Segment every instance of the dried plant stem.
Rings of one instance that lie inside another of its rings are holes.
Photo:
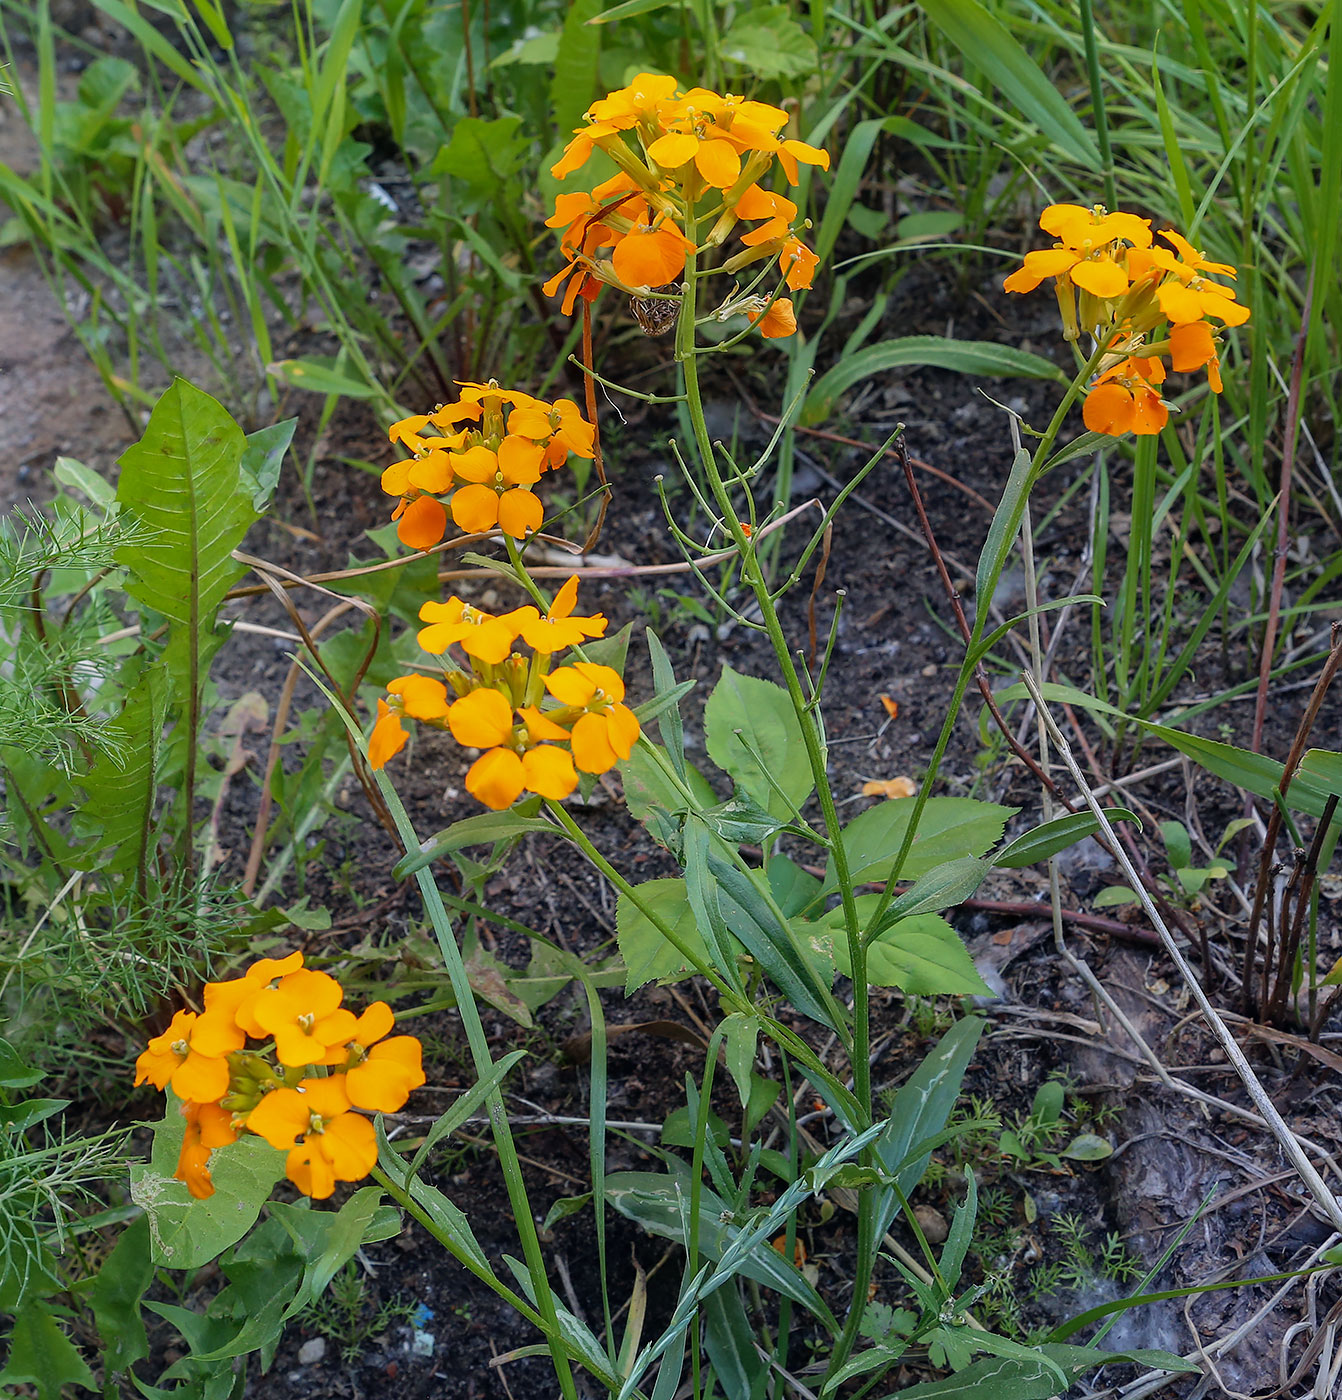
[[[1081,795],[1111,843],[1113,852],[1131,883],[1147,915],[1228,1060],[1240,1078],[1256,1110],[1276,1138],[1322,1212],[1336,1229],[1342,1230],[1342,1203],[1331,1191],[1276,1108],[1223,1019],[1214,1008],[1155,905],[1143,887],[1132,864],[1115,835],[1102,806],[1094,796],[1063,735],[1047,709],[1042,693],[1028,673],[1024,680],[1039,709],[1041,719]],[[1165,1083],[1175,1082],[1162,1065],[1157,1072]]]

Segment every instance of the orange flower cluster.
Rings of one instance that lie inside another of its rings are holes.
[[[559,194],[547,226],[560,229],[565,268],[544,285],[552,296],[567,282],[562,306],[570,314],[579,296],[594,301],[605,282],[643,298],[680,277],[693,245],[683,231],[688,214],[695,210],[696,222],[713,220],[704,247],[720,246],[742,220],[756,225],[741,237],[742,249],[722,265],[730,274],[752,263],[775,257],[789,289],[810,288],[818,258],[796,235],[797,204],[757,183],[779,163],[789,184],[798,184],[798,162],[829,169],[829,153],[798,140],[780,137],[788,116],[781,108],[696,87],[682,93],[673,77],[642,73],[627,86],[594,103],[551,173],[559,179],[581,168],[598,149],[618,167],[615,174],[588,191]],[[751,315],[766,336],[785,336],[795,330],[790,298],[776,300],[777,315]]]
[[[605,633],[607,621],[603,615],[575,616],[578,579],[569,579],[545,614],[528,605],[496,617],[454,597],[444,603],[426,602],[419,615],[428,625],[417,634],[422,649],[442,657],[456,644],[467,659],[465,668],[445,667],[443,680],[413,673],[391,681],[369,741],[369,763],[379,770],[407,744],[406,717],[449,731],[461,746],[485,750],[466,774],[466,790],[494,811],[510,807],[525,790],[556,801],[568,797],[578,785],[578,771],[601,775],[629,756],[641,731],[637,716],[625,705],[623,680],[611,667],[580,661],[551,670],[554,655]],[[529,659],[513,649],[519,639],[532,651]],[[557,704],[542,709],[546,697]]]
[[[374,1002],[359,1016],[342,1006],[344,991],[333,976],[303,967],[303,955],[297,952],[281,959],[261,959],[238,978],[205,985],[203,1012],[181,1011],[137,1059],[135,1085],[148,1081],[160,1090],[169,1086],[181,1100],[186,1129],[175,1176],[199,1199],[214,1194],[209,1165],[213,1150],[232,1144],[243,1131],[255,1133],[286,1154],[286,1174],[302,1193],[315,1198],[329,1198],[337,1181],[356,1181],[369,1173],[378,1158],[373,1123],[353,1110],[391,1112],[402,1108],[411,1090],[425,1083],[419,1041],[410,1035],[387,1038],[395,1019],[387,1003]],[[247,1048],[248,1038],[270,1044]]]
[[[594,454],[594,429],[571,399],[558,399],[552,404],[515,390],[503,390],[492,379],[488,384],[462,383],[459,401],[394,423],[389,430],[390,441],[409,455],[387,468],[380,480],[385,493],[400,498],[394,514],[401,542],[414,549],[428,549],[444,537],[449,511],[438,497],[449,494],[451,518],[462,531],[483,532],[497,527],[518,540],[540,527],[544,509],[532,489],[544,471],[562,467],[570,453],[591,460]]]
[[[1158,390],[1165,378],[1164,356],[1177,373],[1205,368],[1212,391],[1222,392],[1216,322],[1235,327],[1247,321],[1251,312],[1236,300],[1235,290],[1212,276],[1236,277],[1235,268],[1210,261],[1173,228],[1159,231],[1168,248],[1155,244],[1149,221],[1131,214],[1059,203],[1045,209],[1038,223],[1057,240],[1053,248],[1026,253],[1023,266],[1004,280],[1005,291],[1030,292],[1046,278],[1053,278],[1066,339],[1076,341],[1084,330],[1112,349],[1090,387],[1084,406],[1084,423],[1093,431],[1118,436],[1130,431],[1139,435],[1159,433],[1169,417]]]

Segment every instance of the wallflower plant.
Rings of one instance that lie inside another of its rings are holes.
[[[215,1194],[210,1164],[216,1151],[228,1149],[244,1133],[256,1134],[285,1155],[285,1173],[302,1194],[321,1200],[332,1195],[337,1182],[354,1182],[368,1175],[379,1153],[372,1122],[357,1111],[394,1112],[404,1105],[411,1091],[425,1083],[419,1040],[405,1035],[390,1037],[395,1018],[386,1002],[374,1002],[359,1017],[343,1006],[344,990],[330,974],[304,967],[301,952],[280,959],[262,958],[235,979],[204,985],[202,1011],[178,1010],[166,1030],[152,1039],[136,1061],[135,1082],[173,1091],[186,1124],[176,1175],[199,1200]]]
[[[544,286],[567,314],[609,285],[674,315],[675,395],[691,433],[673,454],[708,530],[696,535],[661,493],[670,535],[693,571],[725,546],[734,556],[736,587],[713,595],[739,626],[764,638],[776,680],[724,670],[704,705],[704,748],[719,786],[690,762],[674,669],[654,633],[647,635],[654,696],[634,711],[619,668],[590,654],[605,641],[606,617],[578,612],[578,575],[549,597],[527,561],[544,515],[542,473],[594,452],[595,424],[570,400],[544,401],[493,382],[461,385],[458,400],[391,426],[398,458],[382,476],[407,548],[434,548],[452,527],[502,547],[488,563],[519,605],[491,613],[463,595],[423,602],[415,641],[425,658],[388,683],[366,737],[347,710],[406,853],[395,872],[418,883],[478,1080],[409,1153],[360,1112],[394,1113],[423,1079],[417,1041],[395,1036],[385,1004],[353,1015],[336,980],[290,959],[260,961],[239,978],[206,987],[200,1012],[182,1011],[139,1059],[136,1075],[181,1097],[186,1127],[176,1174],[198,1198],[210,1195],[215,1158],[248,1134],[284,1151],[289,1180],[317,1199],[366,1176],[542,1335],[563,1400],[600,1388],[621,1400],[675,1395],[689,1366],[692,1393],[705,1395],[704,1357],[727,1395],[760,1395],[796,1362],[793,1332],[814,1332],[814,1394],[830,1397],[854,1379],[872,1385],[914,1346],[988,1397],[1005,1360],[1061,1392],[1088,1368],[1124,1358],[1092,1348],[1033,1348],[965,1325],[978,1292],[960,1278],[977,1199],[972,1174],[950,1239],[938,1257],[907,1203],[946,1124],[983,1022],[961,1018],[884,1107],[873,1082],[872,989],[888,986],[923,995],[982,995],[988,990],[942,910],[968,897],[992,867],[1042,860],[1094,828],[1053,821],[1000,845],[1014,807],[934,793],[941,763],[978,664],[1020,619],[990,628],[988,607],[1070,410],[1080,398],[1092,432],[1154,434],[1165,424],[1164,373],[1204,369],[1219,390],[1219,333],[1248,315],[1219,278],[1231,273],[1169,231],[1158,245],[1146,220],[1073,205],[1051,205],[1040,221],[1056,246],[1029,254],[1008,291],[1055,282],[1067,340],[1091,345],[1034,451],[1017,453],[980,560],[968,644],[931,758],[915,793],[888,797],[844,823],[830,775],[824,691],[840,613],[814,666],[802,662],[779,607],[823,546],[836,511],[886,456],[897,428],[826,508],[783,579],[771,578],[760,548],[783,507],[760,510],[758,485],[773,450],[742,464],[710,436],[703,405],[704,357],[730,347],[699,339],[706,322],[742,317],[741,336],[787,336],[817,268],[796,203],[769,181],[797,184],[800,163],[828,169],[828,153],[790,134],[784,109],[645,73],[591,106],[552,173],[573,174],[601,151],[617,173],[555,201],[560,267]],[[448,908],[479,909],[438,889],[434,862],[474,842],[501,850],[528,833],[564,842],[616,890],[616,934],[630,989],[698,973],[717,1000],[700,1079],[687,1085],[690,1161],[662,1152],[662,1171],[606,1172],[603,1009],[588,965],[560,948],[561,967],[583,983],[592,1020],[591,1189],[601,1290],[601,1327],[589,1327],[556,1299],[502,1084],[523,1051],[496,1060]],[[420,1173],[436,1143],[483,1106],[524,1258],[496,1268],[461,1211]],[[644,1341],[641,1303],[618,1338],[606,1271],[606,1211],[612,1208],[680,1244],[685,1261],[669,1323]],[[442,730],[471,755],[464,786],[486,809],[423,841],[390,781],[414,728]],[[681,874],[637,881],[586,831],[582,779],[609,776]],[[840,1185],[856,1197],[855,1241],[843,1288],[821,1290],[795,1260],[798,1208]],[[920,1271],[897,1267],[918,1311],[876,1345],[863,1345],[882,1241],[902,1214],[921,1251]],[[718,1138],[710,1110],[721,1063],[740,1099],[739,1148]],[[811,1094],[829,1119],[829,1144],[799,1134],[795,1106]],[[751,284],[708,296],[708,281],[759,265]],[[752,1345],[763,1288],[771,1295],[764,1361]],[[770,1113],[788,1151],[766,1149]],[[1144,1352],[1143,1361],[1184,1370],[1181,1359]]]

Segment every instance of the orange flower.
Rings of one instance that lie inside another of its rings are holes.
[[[137,1058],[134,1085],[147,1081],[160,1090],[170,1085],[179,1098],[189,1101],[206,1102],[219,1099],[229,1090],[230,1071],[227,1061],[222,1055],[205,1055],[191,1043],[198,1017],[196,1012],[181,1010],[175,1014],[167,1030],[150,1041],[146,1050]],[[230,1050],[241,1048],[245,1040],[243,1033],[235,1028],[226,1038]]]
[[[466,775],[465,784],[469,792],[485,805],[494,810],[508,808],[526,790],[554,800],[562,800],[571,794],[578,782],[573,759],[567,751],[550,746],[529,749],[521,755],[510,749],[499,747],[489,750],[476,761]]]
[[[422,1067],[422,1052],[420,1042],[413,1036],[396,1036],[372,1046],[364,1059],[346,1072],[347,1092],[353,1105],[371,1111],[394,1112],[403,1107],[411,1091],[426,1082]]]
[[[688,252],[693,246],[670,218],[662,217],[655,223],[641,222],[615,245],[611,262],[615,276],[623,286],[630,290],[659,288],[672,282],[682,274]]]
[[[555,671],[545,677],[545,684],[551,695],[563,705],[582,711],[571,728],[571,742],[574,762],[582,771],[597,774],[604,773],[629,756],[642,730],[637,718],[623,702],[624,686],[619,674],[611,668],[587,662],[579,662]]]
[[[1172,229],[1160,230],[1160,236],[1172,244],[1179,254],[1177,258],[1158,247],[1150,249],[1149,257],[1156,266],[1172,275],[1172,280],[1166,280],[1157,290],[1157,299],[1168,320],[1175,326],[1194,323],[1207,316],[1214,317],[1229,326],[1237,326],[1249,320],[1250,311],[1237,303],[1235,290],[1199,275],[1204,271],[1235,277],[1235,269],[1228,265],[1210,262],[1181,235]]]
[[[1172,369],[1179,372],[1190,372],[1206,366],[1209,385],[1214,392],[1219,394],[1223,388],[1214,334],[1206,321],[1197,321],[1190,324],[1174,325],[1170,333],[1170,357]]]
[[[513,734],[513,708],[509,701],[496,689],[482,687],[471,692],[454,703],[447,714],[448,724],[454,739],[464,747],[485,749],[504,744]]]
[[[276,1055],[281,1064],[292,1067],[321,1062],[333,1045],[348,1041],[355,1028],[356,1020],[352,1013],[341,1008],[343,990],[337,980],[324,973],[303,968],[282,978],[275,987],[264,989],[251,1005],[251,1017],[264,1032],[274,1037]]]
[[[431,625],[420,630],[416,639],[423,650],[441,656],[453,643],[458,643],[468,656],[488,664],[499,664],[508,655],[520,630],[506,617],[497,617],[474,607],[454,596],[445,603],[427,602],[421,606],[419,617]]]
[[[388,693],[400,697],[402,704],[402,713],[411,718],[429,722],[444,717],[448,710],[446,686],[442,682],[423,675],[412,674],[395,678],[387,685]]]
[[[796,333],[797,325],[793,303],[790,298],[780,297],[764,312],[747,311],[747,317],[753,325],[758,323],[762,338],[783,338]]]
[[[368,741],[368,758],[370,766],[375,770],[381,770],[386,763],[403,749],[408,741],[408,732],[402,724],[400,714],[391,710],[384,699],[379,698],[377,705],[377,717]]]
[[[1118,437],[1130,431],[1137,435],[1153,435],[1159,433],[1168,420],[1168,412],[1154,386],[1164,382],[1165,371],[1160,359],[1129,357],[1099,376],[1084,402],[1083,417],[1086,427],[1094,432]]]
[[[429,549],[442,540],[446,530],[447,514],[441,503],[431,496],[419,495],[400,508],[397,532],[398,539],[409,548],[422,551]]]
[[[181,1106],[181,1112],[186,1121],[181,1149],[174,1177],[186,1184],[191,1195],[198,1199],[206,1199],[215,1193],[209,1167],[209,1163],[213,1150],[236,1141],[238,1134],[233,1125],[233,1114],[214,1103],[185,1102]]]
[[[303,1193],[319,1200],[332,1195],[336,1181],[356,1181],[369,1173],[377,1159],[376,1134],[370,1121],[348,1111],[351,1106],[343,1074],[329,1077],[304,1079],[297,1088],[280,1088],[266,1095],[248,1116],[247,1127],[279,1150],[287,1150],[286,1175]]]
[[[571,577],[556,596],[548,611],[543,618],[535,607],[525,606],[508,615],[518,626],[521,639],[536,652],[549,655],[580,644],[583,640],[600,637],[606,632],[607,621],[602,614],[585,617],[572,616],[577,597],[578,579],[576,575]]]
[[[1027,253],[1022,267],[1006,279],[1003,289],[1013,292],[1032,292],[1046,276],[1066,280],[1099,298],[1110,299],[1122,296],[1129,288],[1129,275],[1116,256],[1120,239],[1146,249],[1153,242],[1148,221],[1120,212],[1110,214],[1099,205],[1091,209],[1069,204],[1054,204],[1045,209],[1039,220],[1040,227],[1060,240],[1053,249]]]

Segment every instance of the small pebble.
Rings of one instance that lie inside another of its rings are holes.
[[[327,1343],[325,1337],[318,1336],[307,1341],[299,1349],[297,1356],[299,1364],[303,1366],[309,1366],[319,1364],[324,1358]]]

